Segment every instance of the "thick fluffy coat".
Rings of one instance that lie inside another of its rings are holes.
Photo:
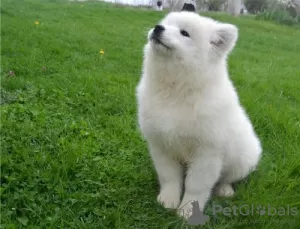
[[[213,189],[218,196],[230,196],[234,194],[232,183],[245,177],[255,168],[260,158],[262,149],[251,123],[240,103],[234,87],[228,75],[226,60],[228,55],[235,45],[238,35],[238,31],[236,27],[230,24],[220,23],[192,12],[171,12],[159,24],[148,32],[148,42],[144,49],[143,73],[137,88],[138,110],[138,117],[140,129],[148,143],[150,154],[157,172],[161,188],[157,199],[167,208],[180,208],[179,214],[189,218],[192,208],[192,201],[197,201],[202,211]],[[185,184],[185,192],[182,200],[179,199]]]

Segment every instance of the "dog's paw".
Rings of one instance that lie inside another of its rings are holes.
[[[187,221],[190,218],[193,213],[193,206],[191,202],[188,203],[184,205],[182,203],[181,206],[178,208],[177,213],[179,216],[185,218]]]
[[[176,209],[178,206],[180,202],[180,194],[179,190],[177,193],[175,190],[167,189],[166,188],[162,190],[161,191],[157,198],[157,201],[162,204],[165,208],[172,209]]]
[[[223,197],[232,197],[235,193],[231,184],[217,184],[215,188],[215,191],[214,192],[216,196]]]

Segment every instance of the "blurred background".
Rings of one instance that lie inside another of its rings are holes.
[[[112,2],[117,4],[121,4],[137,6],[142,6],[159,10],[164,10],[177,11],[182,9],[184,3],[189,3],[194,5],[197,11],[216,11],[227,12],[233,15],[248,14],[254,14],[265,19],[269,19],[284,23],[285,24],[296,24],[300,22],[300,0],[185,0],[120,0],[103,0],[107,2]],[[162,2],[162,7],[157,7],[157,2]]]

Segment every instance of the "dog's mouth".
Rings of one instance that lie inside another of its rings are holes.
[[[152,35],[151,37],[151,41],[155,43],[156,44],[160,45],[166,48],[167,49],[171,49],[171,48],[163,43],[160,39],[161,38],[156,37],[158,36]]]

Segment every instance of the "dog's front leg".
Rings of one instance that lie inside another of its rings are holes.
[[[182,201],[178,210],[179,215],[188,218],[191,216],[193,208],[192,202],[198,201],[201,212],[204,210],[205,205],[209,198],[213,187],[219,179],[221,171],[222,166],[222,162],[220,153],[218,150],[210,149],[199,149],[199,151],[195,153],[188,167],[187,173],[185,181],[185,192]]]
[[[182,167],[178,161],[172,155],[165,152],[163,148],[156,145],[150,145],[150,153],[152,157],[156,171],[158,175],[160,186],[160,192],[157,198],[158,202],[160,202],[165,208],[176,209],[180,203],[180,197],[182,189],[183,175],[183,171]]]

